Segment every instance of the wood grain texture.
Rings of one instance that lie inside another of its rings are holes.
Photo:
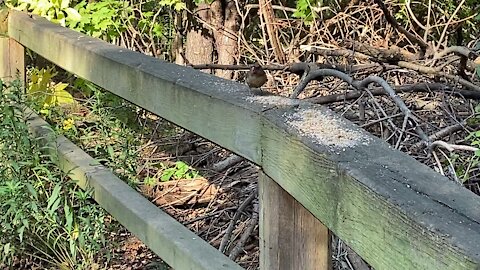
[[[245,85],[221,79],[189,68],[163,62],[141,54],[123,49],[52,24],[35,16],[31,17],[12,10],[9,20],[9,36],[56,64],[130,101],[218,144],[258,164],[264,172],[376,269],[478,269],[480,265],[480,199],[474,194],[437,173],[405,154],[390,148],[386,143],[372,136],[323,107],[277,97],[255,97]],[[336,138],[320,142],[313,137],[293,127],[287,118],[295,113],[308,110],[337,119],[344,128],[333,131],[360,134],[366,141],[345,147],[330,145]]]
[[[93,187],[94,193],[94,199],[123,225],[173,268],[191,270],[197,269],[210,270],[219,270],[242,269],[242,268],[185,227],[146,199],[116,176],[107,168],[103,166],[63,136],[56,136],[50,126],[33,112],[28,109],[29,119],[29,126],[36,138],[41,138],[42,142],[53,155],[58,155],[58,164],[64,172],[68,173],[72,179],[78,181],[78,185],[84,189]]]
[[[5,37],[0,37],[0,49],[1,53],[0,58],[0,78],[5,81],[12,81],[16,79],[20,80],[24,85],[25,81],[25,51],[23,46],[15,40],[11,38]]]
[[[260,269],[275,269],[286,270],[295,269],[310,270],[315,269],[324,270],[331,269],[330,238],[329,230],[316,218],[273,180],[264,174],[261,174],[259,178],[260,218]]]

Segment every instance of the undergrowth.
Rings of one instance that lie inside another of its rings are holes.
[[[64,173],[54,164],[55,156],[44,154],[38,140],[33,138],[30,134],[27,122],[28,116],[23,108],[26,103],[21,86],[17,81],[7,85],[1,84],[0,103],[0,237],[0,259],[2,266],[19,269],[37,264],[48,265],[57,269],[91,269],[100,263],[105,263],[110,257],[105,237],[108,230],[107,213],[91,200],[91,192],[82,190]]]

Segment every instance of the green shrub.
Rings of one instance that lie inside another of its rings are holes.
[[[56,157],[43,154],[37,139],[32,138],[29,132],[26,113],[23,108],[25,102],[21,85],[16,82],[8,86],[1,84],[0,103],[0,226],[0,260],[3,264],[10,265],[28,255],[60,269],[90,269],[101,257],[107,257],[104,251],[106,244],[104,235],[108,228],[105,222],[106,214],[101,208],[90,200],[90,192],[80,190],[76,184],[54,164]]]

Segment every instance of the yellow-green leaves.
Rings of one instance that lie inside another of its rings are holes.
[[[31,79],[28,84],[27,91],[28,96],[40,105],[45,107],[46,106],[66,104],[74,103],[74,98],[69,92],[65,90],[68,84],[64,83],[53,83],[52,78],[55,74],[52,68],[47,68],[49,69],[33,70],[30,77]]]
[[[67,22],[75,22],[81,20],[81,15],[74,9],[69,7],[70,3],[70,0],[19,0],[15,1],[11,0],[7,0],[6,5],[10,8],[15,9],[23,11],[28,11],[34,14],[39,15],[53,22],[58,23],[63,26],[65,26]]]
[[[160,6],[167,6],[171,8],[173,7],[176,11],[180,11],[186,8],[185,2],[184,4],[181,0],[161,0],[159,3]]]

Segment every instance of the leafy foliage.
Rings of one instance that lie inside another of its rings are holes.
[[[107,229],[105,221],[106,213],[98,206],[89,202],[90,192],[79,190],[76,184],[72,181],[54,164],[55,156],[43,154],[37,140],[31,138],[26,121],[27,117],[23,109],[25,102],[19,82],[8,86],[2,85],[0,99],[0,237],[0,261],[5,264],[12,265],[16,257],[29,255],[44,261],[60,269],[90,269],[95,263],[98,258],[107,255],[103,250],[106,244],[104,234]]]
[[[125,25],[121,23],[121,18],[128,20],[133,16],[133,11],[128,1],[116,0],[105,0],[107,1],[90,2],[82,1],[74,7],[79,13],[81,17],[80,20],[69,23],[68,26],[73,29],[91,36],[102,38],[108,41],[111,41],[120,36],[120,34],[126,30]]]
[[[294,17],[303,19],[307,23],[312,21],[312,20],[316,18],[316,15],[313,9],[313,7],[317,5],[321,5],[323,1],[321,0],[298,0],[296,3],[296,11],[293,15]]]
[[[189,165],[182,161],[177,161],[174,166],[170,167],[166,167],[166,166],[162,164],[162,166],[164,169],[161,176],[160,180],[164,182],[167,181],[171,180],[188,179],[192,179],[198,176],[198,172],[189,166]]]
[[[79,13],[75,9],[70,7],[70,0],[7,0],[6,3],[8,7],[23,11],[28,11],[46,18],[51,21],[65,26],[70,23],[74,22],[79,21],[81,17]]]
[[[47,106],[65,104],[71,104],[75,102],[71,94],[65,90],[69,85],[65,83],[60,83],[52,84],[52,78],[57,74],[53,70],[53,68],[44,69],[44,68],[40,70],[36,69],[32,69],[30,73],[30,81],[27,88],[27,93],[32,100],[41,105],[44,104]]]

